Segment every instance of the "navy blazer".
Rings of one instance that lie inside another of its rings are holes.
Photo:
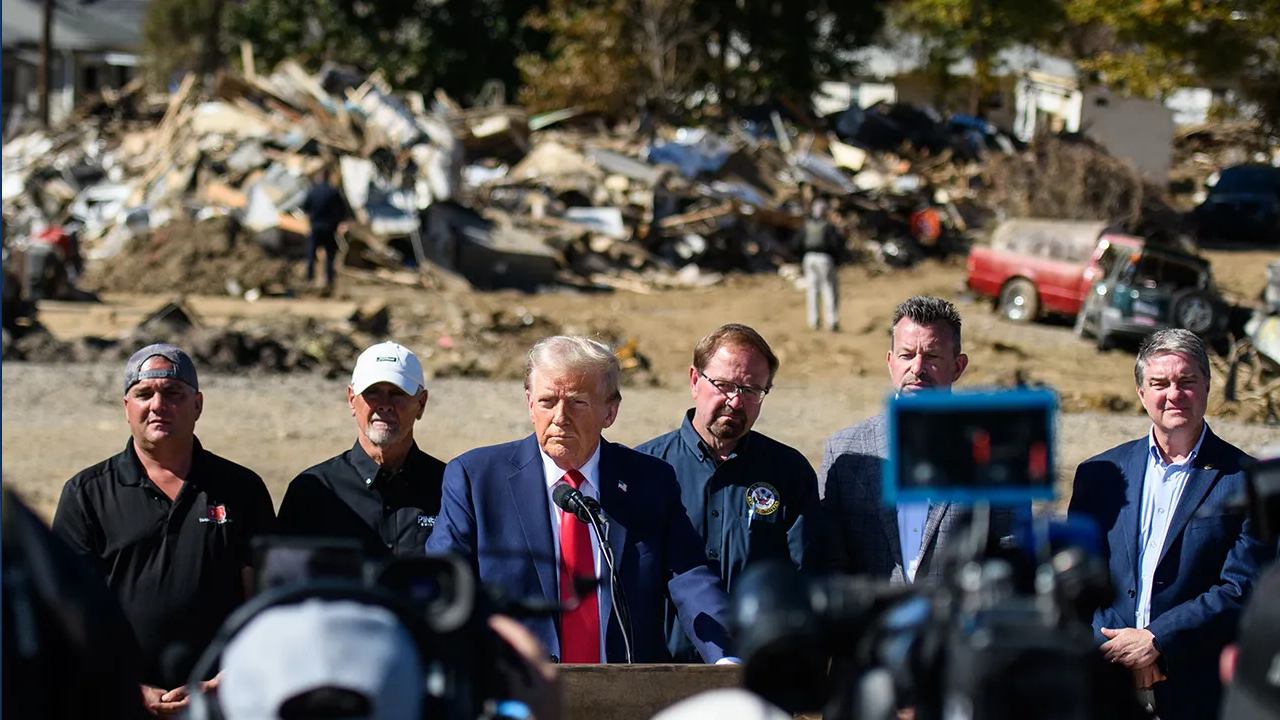
[[[1250,521],[1230,503],[1244,490],[1245,474],[1240,463],[1249,456],[1207,430],[1171,523],[1155,573],[1148,629],[1153,633],[1160,656],[1159,665],[1169,680],[1155,684],[1156,709],[1162,720],[1195,720],[1217,717],[1221,691],[1217,668],[1221,649],[1235,638],[1240,613],[1261,566],[1275,557],[1275,552],[1250,535]],[[1092,623],[1097,644],[1106,642],[1099,629],[1134,627],[1139,580],[1141,503],[1149,452],[1147,437],[1118,446],[1081,464],[1077,470],[1068,516],[1093,518],[1107,538],[1106,548],[1114,594],[1110,605],[1096,609]]]
[[[663,610],[668,595],[676,606],[682,626],[705,661],[715,662],[728,654],[728,598],[720,580],[707,563],[701,541],[686,514],[672,467],[663,461],[602,439],[599,468],[600,502],[608,523],[606,539],[612,549],[631,612],[635,663],[669,662],[663,627]],[[426,545],[427,552],[452,552],[469,560],[482,582],[503,587],[512,597],[558,602],[559,596],[549,501],[540,450],[534,435],[519,441],[472,450],[449,462],[444,472],[442,508]],[[522,620],[550,651],[553,662],[559,657],[559,617],[536,617]],[[615,615],[609,612],[605,646],[608,662],[626,662],[621,631]]]

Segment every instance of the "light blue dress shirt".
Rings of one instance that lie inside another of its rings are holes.
[[[913,583],[918,565],[922,547],[923,532],[928,518],[930,505],[927,501],[920,503],[903,503],[898,505],[897,511],[900,545],[903,561],[903,571],[907,581]]]
[[[1139,545],[1140,552],[1139,573],[1139,590],[1135,611],[1135,628],[1143,629],[1151,622],[1150,609],[1155,574],[1175,510],[1181,498],[1207,430],[1206,422],[1199,439],[1190,454],[1180,463],[1168,464],[1163,461],[1154,437],[1154,426],[1149,433],[1148,442],[1149,455],[1144,478],[1140,512]]]

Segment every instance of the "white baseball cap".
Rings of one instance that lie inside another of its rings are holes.
[[[364,351],[359,357],[353,372],[350,385],[353,393],[360,394],[372,385],[382,382],[392,383],[411,395],[416,395],[425,385],[423,368],[420,362],[412,352],[402,345],[389,341],[374,345]]]
[[[371,720],[420,720],[422,707],[423,669],[412,636],[389,609],[350,601],[323,601],[319,599],[265,610],[237,633],[223,652],[223,672],[218,694],[224,716],[232,720],[268,720],[279,717],[285,703],[304,701],[306,696],[325,687],[356,696],[365,708],[357,716]]]

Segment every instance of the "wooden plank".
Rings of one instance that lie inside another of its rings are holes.
[[[252,44],[248,40],[243,40],[240,45],[243,69],[243,75],[253,81],[257,77]]]
[[[648,720],[660,711],[686,698],[707,690],[738,686],[741,681],[741,670],[738,666],[694,665],[564,665],[556,666],[565,692],[567,717],[571,720],[593,720],[600,717],[615,720]]]
[[[719,205],[699,211],[678,215],[670,216],[662,220],[659,225],[663,228],[672,228],[705,220],[715,219],[732,213],[736,210],[733,202]]]
[[[247,205],[247,197],[242,193],[219,181],[211,180],[205,184],[201,194],[206,202],[221,204],[234,209],[244,209]]]

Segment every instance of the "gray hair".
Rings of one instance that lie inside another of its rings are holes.
[[[1174,353],[1183,355],[1195,362],[1208,383],[1211,377],[1210,366],[1205,345],[1197,335],[1185,329],[1174,328],[1157,331],[1143,340],[1138,351],[1134,370],[1136,383],[1139,388],[1143,385],[1146,366],[1155,356]]]
[[[893,330],[904,317],[921,326],[944,325],[952,332],[954,353],[958,356],[962,353],[961,330],[961,317],[956,307],[951,303],[940,298],[928,296],[914,296],[898,305],[894,312],[890,330],[891,348],[893,341]]]
[[[608,346],[598,341],[582,336],[570,336],[560,335],[546,338],[538,342],[528,353],[525,372],[524,385],[526,391],[531,390],[531,377],[534,370],[576,371],[597,374],[604,378],[606,394],[609,400],[621,400],[619,388],[621,371],[618,359]]]

